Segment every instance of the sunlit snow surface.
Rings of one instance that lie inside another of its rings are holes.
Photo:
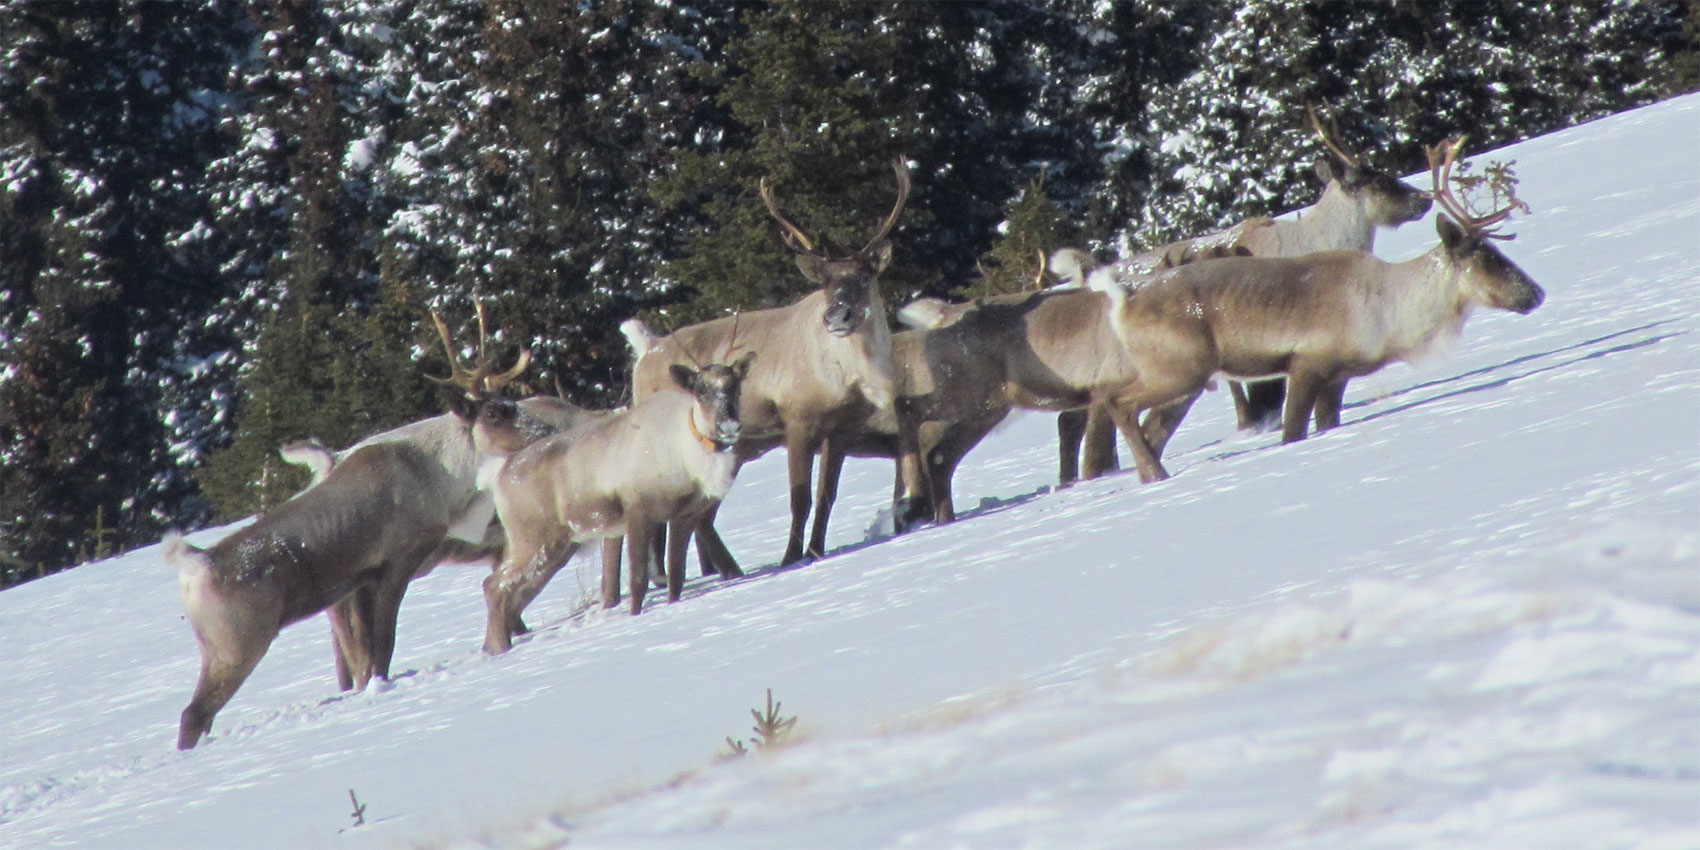
[[[1689,96],[1491,153],[1515,160],[1530,214],[1503,250],[1549,291],[1535,314],[1477,313],[1452,351],[1417,368],[1399,366],[1351,384],[1342,428],[1293,446],[1232,432],[1225,393],[1203,398],[1169,450],[1170,481],[1149,487],[1121,474],[1056,493],[1053,418],[1019,416],[971,454],[956,482],[961,521],[889,540],[877,531],[890,484],[889,463],[851,462],[834,519],[831,557],[801,569],[774,572],[786,524],[781,453],[748,466],[733,489],[720,526],[753,576],[732,586],[693,581],[682,604],[572,617],[592,588],[589,560],[561,575],[526,616],[540,630],[499,660],[482,657],[481,569],[446,567],[415,584],[403,609],[393,684],[339,696],[322,619],[287,629],[196,751],[174,751],[175,726],[198,669],[194,643],[156,546],[0,593],[0,846],[213,847],[529,846],[614,847],[1700,847],[1700,178],[1700,96]],[[767,687],[799,721],[793,747],[720,762],[727,736],[745,737]],[[1435,243],[1432,221],[1382,236],[1379,254],[1403,260]],[[350,789],[367,809],[355,828]]]

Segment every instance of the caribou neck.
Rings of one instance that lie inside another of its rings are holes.
[[[1321,196],[1316,203],[1297,212],[1295,227],[1287,228],[1276,237],[1281,244],[1279,252],[1264,252],[1264,255],[1295,256],[1326,250],[1345,249],[1368,251],[1372,250],[1376,229],[1368,214],[1362,199],[1345,190],[1338,180],[1329,180]]]
[[[1460,284],[1462,269],[1448,258],[1444,245],[1437,245],[1430,251],[1409,260],[1388,265],[1384,279],[1385,297],[1369,299],[1370,308],[1380,312],[1383,325],[1387,330],[1387,349],[1393,359],[1419,358],[1444,346],[1459,335],[1473,305],[1465,295]]]

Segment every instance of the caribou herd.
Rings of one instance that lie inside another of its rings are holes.
[[[760,194],[803,276],[820,288],[787,307],[743,312],[657,336],[635,318],[622,326],[634,352],[631,406],[611,411],[583,410],[554,397],[505,398],[529,362],[526,351],[504,370],[488,358],[482,308],[475,359],[462,363],[447,324],[431,314],[451,365],[451,412],[371,436],[339,452],[308,442],[282,447],[283,456],[313,472],[308,488],[208,549],[173,534],[164,543],[203,659],[199,681],[180,721],[178,748],[194,747],[285,626],[327,611],[339,686],[346,691],[388,677],[400,606],[409,582],[444,561],[487,562],[485,653],[504,654],[525,628],[522,612],[576,551],[592,539],[602,543],[602,604],[619,605],[623,553],[630,612],[638,614],[652,581],[664,583],[670,602],[680,598],[687,547],[694,538],[704,574],[744,575],[714,527],[715,514],[741,465],[780,445],[787,450],[791,522],[781,565],[824,556],[827,525],[845,456],[893,458],[897,527],[954,520],[950,481],[959,462],[1014,408],[1059,412],[1060,483],[1102,475],[1116,465],[1115,431],[1120,431],[1142,483],[1168,478],[1161,452],[1191,406],[1219,377],[1229,379],[1242,428],[1279,423],[1283,443],[1338,426],[1346,382],[1424,353],[1456,335],[1478,305],[1527,314],[1542,303],[1544,291],[1493,245],[1515,202],[1481,215],[1454,190],[1462,138],[1428,148],[1433,190],[1424,192],[1365,164],[1341,147],[1311,114],[1329,154],[1317,168],[1323,195],[1293,220],[1258,219],[1097,267],[1081,250],[1058,249],[1049,260],[1062,282],[1053,287],[954,305],[924,298],[889,317],[877,281],[893,255],[889,238],[911,193],[908,167],[896,161],[896,201],[865,247],[845,256],[831,256],[783,213],[765,179]],[[1370,253],[1376,231],[1419,220],[1438,202],[1438,244],[1413,260],[1389,264]]]

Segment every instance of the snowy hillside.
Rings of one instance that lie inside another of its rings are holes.
[[[197,675],[197,649],[156,546],[0,593],[0,847],[570,846],[574,847],[1700,847],[1700,145],[1700,96],[1688,96],[1476,157],[1513,158],[1533,215],[1514,221],[1504,251],[1548,290],[1535,314],[1477,313],[1453,351],[1418,368],[1399,366],[1350,385],[1342,428],[1295,445],[1234,433],[1225,392],[1203,398],[1169,450],[1170,481],[1148,487],[1120,474],[1055,493],[1053,418],[1018,416],[970,456],[956,482],[961,521],[888,540],[876,531],[891,482],[889,463],[851,462],[835,517],[830,558],[778,573],[786,519],[779,452],[747,467],[721,516],[728,542],[754,575],[730,586],[693,581],[680,605],[572,616],[592,587],[564,571],[526,617],[538,630],[500,659],[482,657],[481,569],[445,567],[415,584],[403,609],[393,684],[339,696],[322,619],[287,629],[196,751],[174,751],[176,722]],[[723,762],[727,736],[744,736],[767,687],[799,721],[793,746]],[[1380,254],[1402,260],[1435,243],[1427,220],[1381,238]],[[356,828],[349,791],[367,808]]]

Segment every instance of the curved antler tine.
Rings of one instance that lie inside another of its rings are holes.
[[[911,179],[909,170],[902,157],[894,157],[892,165],[896,178],[898,191],[894,206],[874,236],[861,250],[865,253],[886,238],[895,225],[906,204],[911,188]]]
[[[1349,165],[1356,167],[1361,167],[1361,163],[1358,157],[1345,151],[1337,142],[1338,132],[1337,124],[1331,116],[1330,125],[1335,129],[1332,134],[1323,127],[1313,106],[1307,100],[1306,109],[1312,127],[1327,149]]]
[[[733,318],[731,331],[728,337],[724,352],[721,359],[726,362],[730,362],[733,349],[736,340],[739,320],[741,314],[740,311],[735,310],[733,314]]]
[[[1037,251],[1039,262],[1033,285],[1035,289],[1042,289],[1044,286],[1045,278],[1049,271],[1048,264],[1048,254],[1040,247]]]
[[[1445,140],[1425,149],[1430,165],[1434,188],[1433,195],[1436,202],[1461,226],[1473,234],[1488,238],[1509,239],[1513,236],[1493,232],[1492,228],[1508,219],[1518,205],[1515,200],[1503,208],[1484,215],[1473,215],[1466,204],[1452,190],[1452,172],[1467,136],[1462,136],[1454,140]]]
[[[478,362],[482,364],[487,362],[487,326],[486,313],[484,301],[475,301],[475,309],[478,326]]]
[[[529,349],[522,349],[519,354],[514,365],[506,371],[496,374],[487,374],[484,378],[484,392],[493,393],[515,380],[529,365],[531,354]]]
[[[783,228],[783,237],[788,247],[813,254],[816,250],[813,240],[800,228],[779,212],[768,178],[762,177],[759,183],[760,194],[769,212]]]
[[[442,342],[451,371],[449,377],[443,378],[427,375],[429,379],[440,384],[457,386],[470,393],[477,393],[477,377],[461,364],[457,356],[451,333],[440,316],[434,309],[429,314]]]
[[[1425,153],[1430,164],[1433,197],[1443,210],[1462,226],[1468,227],[1469,216],[1453,192],[1451,185],[1451,172],[1457,151],[1464,138],[1454,140],[1443,140],[1425,148]]]

